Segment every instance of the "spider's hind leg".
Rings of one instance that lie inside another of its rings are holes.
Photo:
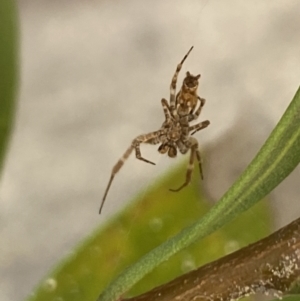
[[[198,148],[198,142],[195,138],[191,137],[190,137],[186,144],[187,147],[190,148],[190,157],[189,162],[186,173],[186,177],[185,181],[179,188],[175,189],[168,189],[173,192],[178,192],[189,184],[190,184],[192,176],[194,165],[194,160],[196,156],[199,165],[200,175],[203,180],[203,175],[202,168],[200,152]]]
[[[106,198],[109,190],[111,186],[113,180],[116,174],[121,168],[132,152],[134,148],[132,144],[131,144],[129,148],[127,149],[123,155],[117,162],[114,166],[111,172],[111,175],[105,191],[102,201],[100,206],[99,213],[100,214],[104,204]]]
[[[192,174],[193,170],[194,160],[195,154],[195,150],[192,148],[191,150],[189,163],[187,169],[186,175],[186,179],[185,181],[179,188],[175,189],[168,189],[173,192],[177,192],[179,191],[188,185],[191,181]]]
[[[195,151],[197,160],[198,162],[200,174],[200,176],[202,180],[204,179],[203,174],[202,164],[201,155],[199,149],[196,149]]]
[[[193,45],[190,49],[179,64],[178,64],[175,72],[172,79],[170,87],[170,106],[173,111],[175,108],[176,91],[176,87],[178,75],[181,69],[184,62],[192,50],[193,49]]]

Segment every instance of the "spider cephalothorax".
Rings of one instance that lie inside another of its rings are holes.
[[[155,165],[156,164],[142,157],[140,147],[140,143],[155,144],[160,144],[158,151],[162,154],[166,154],[172,158],[176,157],[178,149],[181,154],[186,154],[190,149],[190,155],[189,164],[187,169],[185,182],[178,189],[169,189],[172,191],[179,191],[190,183],[195,159],[198,161],[201,178],[203,178],[200,152],[198,146],[198,142],[195,138],[190,136],[196,132],[208,126],[211,123],[207,120],[191,126],[189,122],[195,120],[199,117],[201,110],[205,103],[205,99],[200,98],[197,93],[200,75],[194,76],[187,72],[180,91],[176,94],[176,86],[178,75],[184,62],[193,48],[192,46],[189,51],[178,65],[172,79],[170,87],[170,97],[169,102],[163,98],[161,102],[163,108],[165,119],[160,129],[156,131],[136,137],[120,159],[116,163],[112,170],[110,178],[101,203],[99,212],[100,214],[115,174],[119,171],[130,154],[135,150],[136,158],[145,162]],[[199,101],[199,106],[197,107]]]

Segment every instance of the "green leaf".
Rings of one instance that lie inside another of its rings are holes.
[[[11,0],[1,0],[0,3],[0,171],[2,170],[6,149],[7,151],[7,146],[12,127],[14,108],[15,110],[15,101],[17,85],[17,74],[18,48],[17,15],[15,2]]]
[[[291,173],[298,164],[300,159],[300,89],[298,89],[296,95],[276,127],[257,155],[240,177],[215,206],[206,214],[196,222],[145,255],[137,262],[122,272],[106,289],[97,300],[100,301],[112,301],[116,300],[126,292],[130,290],[135,284],[156,267],[168,259],[173,255],[200,239],[210,234],[227,223],[241,213],[248,209],[264,197],[282,181],[286,177]]]
[[[207,212],[210,206],[203,198],[199,185],[200,180],[196,173],[192,185],[178,193],[169,192],[168,188],[175,186],[183,180],[186,169],[186,163],[170,173],[154,187],[145,193],[141,194],[134,203],[116,218],[103,228],[96,230],[89,239],[85,242],[43,280],[35,292],[28,300],[33,301],[94,301],[99,293],[99,289],[103,289],[122,270],[168,238],[172,236]],[[130,295],[137,294],[169,280],[183,273],[224,255],[228,250],[233,251],[233,247],[238,248],[248,244],[268,234],[270,230],[270,219],[268,207],[264,201],[252,210],[241,216],[225,228],[204,240],[196,243],[185,250],[180,252],[169,261],[155,269],[136,286],[130,291]],[[253,224],[253,216],[258,221]]]

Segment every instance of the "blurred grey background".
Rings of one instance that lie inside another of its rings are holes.
[[[300,72],[300,2],[296,0],[282,1],[219,1],[213,0],[117,1],[49,1],[19,0],[21,39],[21,83],[15,127],[1,184],[0,197],[0,301],[22,301],[57,260],[64,256],[93,229],[122,207],[135,194],[153,183],[172,166],[184,158],[174,160],[158,155],[156,147],[146,146],[142,149],[145,155],[158,163],[155,167],[136,161],[133,155],[115,179],[101,216],[98,215],[98,208],[113,165],[137,135],[158,129],[164,119],[159,99],[169,97],[169,85],[176,66],[191,46],[196,46],[185,64],[179,82],[186,70],[202,74],[199,92],[207,101],[199,120],[210,119],[211,125],[196,135],[206,155],[204,159],[205,189],[212,200],[217,200],[249,163],[283,113],[299,86]],[[272,195],[277,228],[299,216],[299,168]]]

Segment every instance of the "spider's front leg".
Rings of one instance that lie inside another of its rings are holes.
[[[143,143],[148,143],[155,144],[159,143],[158,138],[161,131],[157,131],[155,132],[150,133],[143,135],[141,135],[135,138],[132,142],[130,146],[125,152],[123,155],[117,162],[114,166],[112,170],[110,178],[103,197],[101,205],[99,210],[99,214],[100,214],[102,209],[109,190],[111,186],[113,180],[115,176],[124,164],[134,149],[136,154],[136,158],[145,162],[155,165],[155,163],[150,161],[146,159],[141,156],[140,148],[140,144]]]
[[[198,142],[195,138],[191,137],[190,137],[186,144],[187,147],[191,149],[189,163],[187,169],[185,182],[178,188],[176,189],[168,189],[173,192],[178,192],[189,184],[190,184],[192,176],[194,164],[195,155],[199,164],[199,168],[201,177],[203,179],[202,167],[201,163],[201,159],[200,152],[198,148]]]

